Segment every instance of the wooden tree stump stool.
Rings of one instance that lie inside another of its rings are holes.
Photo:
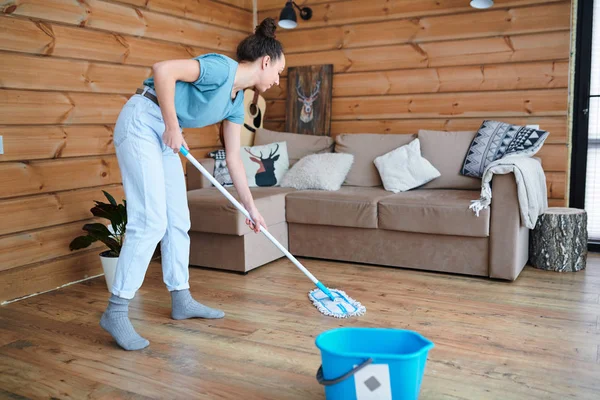
[[[587,233],[587,214],[585,210],[570,208],[550,207],[543,215],[539,216],[535,227],[530,233],[530,262],[535,268],[560,272],[574,272],[586,268],[588,234]]]

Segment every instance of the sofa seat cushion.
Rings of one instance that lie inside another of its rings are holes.
[[[237,235],[242,235],[252,232],[245,222],[245,217],[216,187],[209,188],[193,190],[188,192],[188,200],[191,222],[191,231]],[[295,189],[275,187],[250,188],[257,208],[265,220],[267,227],[278,223],[285,222],[285,195]],[[234,188],[225,188],[239,201],[239,196]]]
[[[338,191],[311,190],[304,190],[291,193],[286,196],[286,216],[287,222],[306,224],[353,227],[364,228],[377,228],[377,205],[378,201],[393,194],[380,187],[363,187],[343,186]]]
[[[478,218],[470,208],[471,201],[479,198],[480,192],[469,190],[416,190],[396,194],[383,198],[378,204],[378,227],[382,229],[410,232],[477,237],[489,237],[490,215],[489,208],[482,210]]]

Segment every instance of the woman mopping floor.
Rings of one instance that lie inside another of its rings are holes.
[[[180,128],[207,126],[223,121],[223,138],[228,169],[242,204],[237,203],[215,180],[214,184],[246,215],[246,223],[256,232],[263,232],[319,287],[309,293],[309,297],[322,314],[342,318],[364,314],[365,308],[341,291],[328,289],[311,274],[266,231],[266,225],[253,201],[240,155],[240,141],[241,127],[244,121],[244,89],[251,87],[263,93],[279,81],[279,77],[285,66],[282,44],[275,37],[276,24],[272,18],[267,18],[237,48],[237,61],[220,54],[210,53],[188,60],[175,60],[160,62],[153,66],[154,76],[144,81],[144,85],[125,105],[118,118],[114,133],[114,142],[127,202],[127,236],[120,254],[108,306],[99,323],[124,350],[140,350],[150,343],[136,332],[128,317],[128,304],[142,284],[152,255],[159,240],[161,244],[163,278],[172,298],[172,319],[199,318],[223,318],[224,312],[204,306],[193,299],[189,290],[189,259],[190,241],[188,233],[191,226],[183,168],[177,152],[182,151],[210,180],[209,175],[189,153]]]
[[[279,75],[286,65],[282,45],[275,37],[276,24],[272,18],[266,18],[254,32],[238,44],[237,61],[220,54],[211,53],[187,60],[172,60],[160,62],[153,66],[153,77],[144,81],[144,87],[136,92],[124,106],[117,120],[114,132],[114,142],[127,202],[127,235],[119,258],[108,306],[99,323],[125,350],[140,350],[150,343],[136,332],[128,317],[128,304],[142,284],[153,253],[160,240],[161,246],[163,277],[172,298],[172,319],[198,318],[222,318],[224,313],[195,302],[189,291],[189,258],[190,240],[187,232],[191,227],[183,168],[178,153],[181,146],[189,150],[180,128],[204,127],[223,121],[224,140],[227,151],[227,166],[242,203],[251,216],[246,222],[257,234],[266,223],[254,204],[240,156],[240,135],[244,117],[243,101],[245,88],[253,87],[263,93],[279,81]]]

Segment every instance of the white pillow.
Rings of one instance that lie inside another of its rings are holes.
[[[334,191],[339,190],[351,168],[354,158],[353,154],[337,153],[323,153],[321,154],[313,154],[305,156],[298,161],[287,173],[283,178],[281,182],[281,187],[289,187],[301,190],[323,190]]]
[[[374,163],[378,170],[384,186],[385,190],[390,191],[395,193],[402,192],[421,186],[434,179],[441,176],[440,172],[427,160],[421,155],[419,138],[417,138],[409,143],[381,156],[375,158]]]
[[[241,157],[244,167],[249,187],[274,186],[279,186],[282,178],[286,174],[289,169],[289,161],[286,142],[278,142],[259,146],[242,146],[240,150]]]

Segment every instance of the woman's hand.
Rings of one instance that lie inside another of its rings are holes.
[[[262,216],[255,207],[252,208],[248,210],[248,211],[252,219],[255,223],[255,224],[249,219],[246,218],[246,224],[256,233],[260,232],[260,226],[263,226],[266,230],[266,224]]]
[[[187,144],[179,127],[173,128],[167,127],[164,132],[162,138],[164,143],[176,153],[179,152],[182,145],[188,150],[190,149]]]

